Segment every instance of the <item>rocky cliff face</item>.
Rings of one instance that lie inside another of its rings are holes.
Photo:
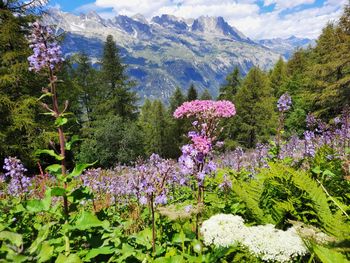
[[[52,10],[50,15],[46,19],[46,23],[56,25],[57,30],[66,32],[66,37],[63,46],[63,51],[68,55],[78,52],[86,52],[91,58],[92,62],[97,64],[102,54],[102,46],[108,34],[113,35],[121,52],[124,63],[128,65],[128,73],[132,79],[136,80],[137,84],[135,88],[141,99],[148,98],[159,98],[166,101],[178,85],[185,91],[192,82],[201,91],[207,88],[215,96],[228,73],[237,65],[244,75],[253,66],[258,66],[263,69],[271,68],[280,55],[265,44],[255,42],[245,36],[235,28],[231,26],[221,17],[203,17],[187,20],[169,15],[156,16],[149,22],[141,15],[130,17],[119,15],[112,19],[104,19],[94,12],[78,16],[56,10]]]

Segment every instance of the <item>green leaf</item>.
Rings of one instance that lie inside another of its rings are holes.
[[[84,261],[88,261],[93,258],[94,258],[99,255],[102,254],[102,255],[106,255],[114,253],[115,249],[114,249],[111,247],[101,247],[99,248],[95,248],[90,250],[86,256],[85,255]]]
[[[80,137],[76,135],[73,135],[69,142],[66,142],[66,147],[65,145],[66,150],[71,150],[72,146],[75,142],[82,140],[78,138]]]
[[[83,186],[82,186],[78,188],[73,190],[68,196],[73,198],[73,200],[69,200],[73,202],[79,201],[84,199],[89,200],[93,199],[93,194],[87,187]]]
[[[152,230],[150,228],[146,228],[138,233],[135,237],[136,238],[135,241],[137,244],[145,246],[148,250],[149,249],[152,247]]]
[[[58,127],[62,126],[68,122],[68,119],[60,116],[61,117],[58,117],[55,121],[55,125]]]
[[[55,164],[51,165],[45,168],[47,169],[44,169],[52,174],[60,173],[61,172],[61,168],[62,168],[61,164]]]
[[[27,211],[36,213],[38,212],[47,211],[50,209],[51,203],[51,189],[49,188],[47,188],[45,194],[45,198],[41,200],[31,200],[27,201],[26,206]]]
[[[313,168],[312,171],[313,173],[317,174],[321,174],[322,172],[321,168],[318,166],[317,166]]]
[[[49,150],[45,149],[46,150],[38,150],[34,153],[37,155],[43,154],[47,154],[55,158],[55,159],[60,161],[64,159],[61,155],[56,154],[53,150]]]
[[[37,100],[38,101],[42,100],[44,98],[49,96],[50,98],[52,95],[52,93],[48,92],[46,92],[46,93],[40,96]]]
[[[65,196],[66,194],[66,190],[64,188],[60,187],[55,187],[51,189],[51,195],[54,196]]]
[[[4,231],[0,232],[0,240],[7,240],[9,241],[17,247],[19,247],[24,244],[23,243],[22,235],[12,232],[7,231]]]
[[[313,245],[313,250],[317,257],[324,263],[347,263],[349,262],[344,255],[334,250],[323,247],[317,245]]]
[[[327,171],[326,169],[323,173],[323,175],[333,177],[336,175],[334,173],[327,169]]]
[[[42,244],[40,252],[38,256],[38,261],[39,263],[48,261],[49,260],[50,260],[53,255],[54,248],[52,247],[54,246],[50,246],[48,241],[46,241]]]
[[[85,211],[83,211],[77,220],[74,228],[81,230],[84,230],[89,229],[95,227],[103,227],[105,228],[109,226],[109,225],[108,221],[101,221],[93,214],[89,212]]]
[[[55,263],[80,263],[84,262],[79,258],[79,256],[75,254],[70,254],[68,257],[64,256],[66,255],[60,254],[56,260]]]
[[[77,164],[74,168],[72,172],[71,172],[69,176],[71,177],[75,177],[81,175],[84,170],[89,167],[94,165],[96,162],[89,164]]]
[[[50,232],[50,230],[51,226],[55,223],[51,223],[43,225],[39,231],[38,236],[34,242],[32,244],[29,249],[29,253],[32,254],[36,251],[41,244],[48,236]]]

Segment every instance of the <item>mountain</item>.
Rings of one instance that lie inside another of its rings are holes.
[[[196,19],[184,19],[169,15],[155,16],[148,22],[141,14],[131,17],[120,15],[110,19],[101,18],[96,12],[91,12],[78,16],[53,9],[45,19],[47,24],[55,25],[58,33],[65,32],[65,39],[63,45],[63,52],[68,56],[77,52],[84,52],[89,55],[93,63],[98,64],[99,59],[102,55],[102,48],[107,35],[112,35],[121,51],[123,62],[129,66],[127,72],[131,78],[136,80],[137,84],[135,88],[141,100],[148,98],[159,98],[166,102],[177,86],[181,87],[185,92],[192,82],[200,92],[207,88],[213,96],[217,95],[220,85],[225,82],[225,78],[237,65],[243,74],[247,73],[250,68],[255,65],[263,69],[271,68],[281,55],[274,50],[275,46],[254,42],[235,28],[231,26],[221,17],[211,17],[203,16]]]
[[[270,49],[282,55],[287,59],[289,59],[295,50],[295,49],[300,48],[305,48],[311,45],[311,46],[315,45],[315,40],[307,38],[299,38],[295,36],[291,36],[291,37],[285,39],[281,38],[267,39],[258,40],[257,43]]]

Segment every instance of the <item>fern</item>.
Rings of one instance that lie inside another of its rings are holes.
[[[239,178],[235,178],[232,183],[232,189],[235,194],[245,203],[248,210],[252,213],[256,220],[260,223],[275,223],[271,216],[266,214],[259,206],[260,198],[262,193],[264,189],[263,186],[258,181],[254,180],[244,181]]]
[[[292,168],[279,164],[271,164],[269,169],[266,169],[261,172],[258,177],[260,184],[266,185],[267,181],[282,182],[289,180],[288,184],[284,186],[289,189],[285,189],[286,193],[291,187],[294,187],[303,194],[298,198],[303,198],[310,201],[312,204],[307,204],[310,208],[311,213],[315,213],[315,215],[320,222],[323,229],[327,232],[339,238],[345,239],[349,239],[350,228],[349,224],[346,224],[345,219],[340,210],[339,212],[333,214],[328,203],[329,199],[322,189],[314,179],[312,179],[310,175],[303,171],[297,171]],[[293,211],[296,207],[297,198],[292,198],[285,200],[270,200],[275,203],[274,209],[279,210],[280,215],[284,211]],[[277,185],[281,186],[281,182]],[[302,211],[306,213],[307,211]]]

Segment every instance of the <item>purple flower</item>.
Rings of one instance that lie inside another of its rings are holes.
[[[192,205],[188,205],[184,207],[184,210],[186,213],[190,213],[192,209]]]
[[[62,54],[61,48],[54,39],[53,32],[49,27],[42,25],[38,22],[33,23],[33,28],[32,33],[29,38],[30,44],[31,42],[30,48],[32,48],[34,54],[27,58],[28,59],[30,66],[29,70],[37,72],[45,68],[49,68],[53,70],[60,64],[64,61]]]
[[[141,196],[139,200],[140,204],[145,205],[147,204],[147,198],[145,196]]]
[[[160,194],[162,195],[159,195],[155,197],[155,201],[154,201],[156,205],[159,204],[163,204],[163,205],[167,203],[167,196],[164,194]]]
[[[280,112],[284,112],[288,111],[291,107],[292,103],[291,97],[287,94],[289,93],[286,93],[282,95],[279,99],[277,105],[277,107]]]
[[[8,194],[15,196],[20,196],[29,192],[29,188],[31,185],[31,180],[30,178],[25,176],[24,174],[27,170],[23,165],[20,160],[14,157],[7,157],[9,158],[5,158],[4,163],[3,169],[7,171],[4,175],[4,179],[10,181],[7,190]]]

